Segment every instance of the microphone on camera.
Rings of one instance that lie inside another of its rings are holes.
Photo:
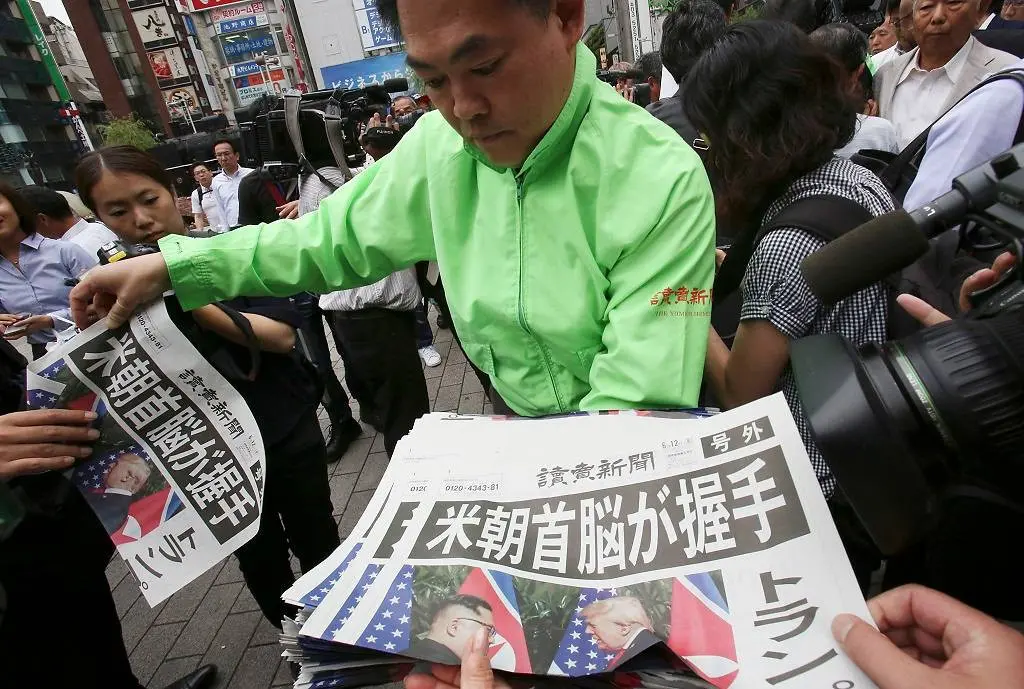
[[[970,206],[967,195],[955,189],[913,212],[898,210],[875,218],[835,239],[802,261],[800,270],[812,292],[825,304],[833,304],[907,267],[926,254],[930,246],[929,240],[961,224]]]

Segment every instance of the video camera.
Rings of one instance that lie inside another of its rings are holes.
[[[1024,237],[1024,143],[955,179],[952,191],[914,212],[897,211],[877,219],[839,238],[804,261],[801,269],[811,289],[828,304],[878,281],[885,274],[916,263],[925,252],[936,252],[936,241],[959,239],[957,246],[991,252],[994,239],[1017,256],[1017,265],[993,286],[972,296],[972,309],[963,317],[922,330],[902,339],[856,349],[843,337],[833,334],[802,338],[792,343],[791,365],[813,437],[855,513],[883,555],[901,553],[931,532],[940,520],[949,525],[948,500],[969,499],[999,513],[1024,517],[1024,351],[1024,275],[1020,267]],[[844,278],[842,265],[876,263],[867,269],[847,268]]]
[[[360,126],[376,113],[384,115],[391,103],[391,94],[408,90],[407,79],[389,79],[382,85],[372,85],[356,89],[337,89],[281,96],[264,96],[249,106],[235,110],[242,141],[242,158],[246,166],[263,169],[277,181],[294,180],[303,166],[303,157],[314,166],[336,165],[343,168],[358,167],[365,163],[365,155],[359,143]]]

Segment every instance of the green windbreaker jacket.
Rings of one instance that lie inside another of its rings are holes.
[[[438,261],[455,327],[469,358],[491,376],[495,389],[516,412],[530,416],[581,410],[694,406],[698,398],[708,335],[714,265],[714,203],[709,183],[698,156],[671,129],[596,79],[594,55],[580,44],[572,90],[559,116],[519,170],[494,168],[435,112],[423,117],[393,151],[322,202],[317,211],[294,220],[248,227],[209,239],[167,237],[160,242],[179,301],[188,309],[239,295],[289,295],[301,290],[326,292],[369,284],[420,260]]]

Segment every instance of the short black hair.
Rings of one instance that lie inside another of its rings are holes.
[[[22,196],[35,213],[45,215],[54,219],[67,219],[75,216],[66,198],[54,190],[38,185],[25,186],[19,190]]]
[[[818,168],[833,158],[834,150],[847,144],[855,133],[856,111],[842,78],[841,68],[792,24],[776,21],[754,20],[733,24],[716,44],[701,57],[690,72],[685,85],[684,112],[710,144],[704,161],[712,182],[719,214],[728,226],[757,229],[764,209],[794,181]]]
[[[901,4],[901,0],[887,0],[885,7],[885,13],[890,16],[899,16],[899,9]]]
[[[200,166],[206,167],[209,171],[210,167],[206,162],[202,161],[194,161],[191,165],[190,170],[190,174],[194,176],[195,169]]]
[[[15,189],[5,182],[0,181],[0,196],[6,198],[13,208],[18,218],[19,224],[19,228],[26,236],[34,234],[35,230],[35,214],[32,207],[22,195],[20,191]]]
[[[728,25],[726,15],[719,4],[710,0],[680,0],[673,10],[667,15],[663,23],[660,56],[665,67],[677,82],[682,81],[698,58],[724,33]]]
[[[227,138],[222,138],[216,140],[213,145],[214,151],[217,145],[224,144],[228,144],[231,148],[233,153],[238,153],[238,149],[233,141]]]
[[[393,29],[396,34],[401,34],[400,23],[398,13],[398,0],[378,0],[376,7],[379,14],[384,23]],[[551,4],[550,0],[507,0],[523,7],[539,18],[547,18],[551,11]]]
[[[775,20],[787,22],[796,26],[805,33],[809,33],[819,26],[816,8],[813,0],[766,0],[761,17],[767,20]]]
[[[654,51],[643,54],[634,65],[634,69],[641,74],[644,81],[653,78],[657,84],[661,84],[662,66],[662,61],[659,51]]]
[[[456,594],[441,601],[435,609],[431,619],[436,619],[437,616],[448,608],[457,606],[471,610],[476,613],[483,609],[493,612],[492,607],[487,601],[477,596],[466,594]]]
[[[864,65],[869,53],[868,37],[861,32],[854,24],[845,22],[829,24],[818,28],[809,34],[810,40],[839,63],[848,74],[853,74],[860,66]]]

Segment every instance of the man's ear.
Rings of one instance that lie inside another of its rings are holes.
[[[553,13],[562,25],[560,29],[568,48],[574,50],[576,44],[581,38],[583,32],[584,12],[584,0],[553,0]]]
[[[458,629],[459,621],[453,619],[446,625],[445,630],[449,636],[454,637],[457,633]]]

